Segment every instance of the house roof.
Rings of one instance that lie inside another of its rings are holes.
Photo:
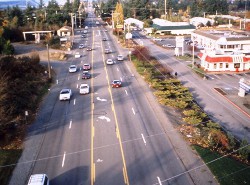
[[[155,24],[154,24],[151,26],[157,30],[164,30],[169,31],[173,30],[188,29],[195,29],[195,26],[191,25],[187,25],[173,26],[162,26]]]
[[[68,26],[64,26],[58,30],[63,31],[70,31],[71,33],[72,28]]]

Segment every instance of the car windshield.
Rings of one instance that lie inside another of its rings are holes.
[[[69,92],[69,90],[63,90],[62,89],[61,94],[68,94]]]

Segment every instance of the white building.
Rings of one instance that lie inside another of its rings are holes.
[[[162,35],[165,34],[181,35],[190,34],[195,30],[195,27],[187,22],[174,22],[168,21],[164,19],[161,19],[157,18],[152,20],[153,21],[153,25],[151,26],[157,31],[155,32]]]
[[[191,23],[189,24],[195,25],[193,26],[197,27],[202,24],[205,26],[206,26],[208,22],[210,22],[212,26],[214,24],[214,20],[212,19],[200,17],[193,17],[195,18],[191,18],[189,22]]]
[[[242,32],[237,32],[229,30],[217,31],[219,30],[208,30],[200,31],[202,30],[197,30],[192,33],[192,39],[195,45],[203,46],[204,50],[201,50],[199,57],[201,60],[201,67],[203,67],[205,71],[216,72],[229,72],[250,71],[250,37]]]

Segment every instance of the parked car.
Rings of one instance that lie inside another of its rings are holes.
[[[82,78],[83,79],[90,79],[91,77],[91,76],[88,71],[83,71]]]
[[[59,100],[70,100],[71,96],[72,96],[72,92],[71,89],[63,89],[60,91]]]
[[[88,36],[86,34],[82,34],[81,36],[82,38],[86,38]]]
[[[88,94],[90,92],[90,88],[88,84],[81,84],[79,89],[79,93],[82,94]]]
[[[75,65],[70,65],[69,70],[70,73],[73,73],[77,71],[77,66]]]
[[[113,80],[112,83],[112,88],[118,88],[122,86],[122,84],[120,80]]]
[[[117,58],[118,61],[123,61],[124,59],[122,55],[118,55]]]
[[[114,63],[115,62],[111,59],[107,59],[106,62],[107,65],[113,65]]]
[[[83,64],[83,70],[90,70],[91,68],[90,64]]]
[[[28,185],[49,185],[49,179],[47,175],[45,174],[34,174],[30,176],[28,183]]]
[[[111,53],[111,50],[109,49],[105,49],[105,54],[107,54]]]
[[[107,41],[107,38],[105,37],[101,40],[106,41]]]

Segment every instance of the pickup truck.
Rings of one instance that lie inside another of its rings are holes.
[[[70,100],[71,96],[72,96],[72,92],[71,89],[62,89],[60,92],[59,98],[60,102],[62,100]]]

